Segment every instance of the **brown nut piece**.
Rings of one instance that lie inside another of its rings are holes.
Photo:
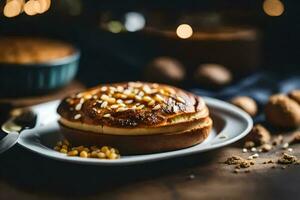
[[[185,76],[185,69],[181,63],[175,59],[167,57],[159,57],[157,58],[156,58],[146,66],[144,73],[144,76],[147,81],[151,81],[163,83],[173,84],[177,85],[182,81],[184,80]]]
[[[268,102],[265,108],[265,113],[267,121],[271,124],[276,127],[289,128],[294,128],[300,126],[300,105],[294,100],[284,95],[280,94],[276,95],[274,95],[270,97]]]
[[[221,65],[217,64],[202,64],[197,68],[195,72],[194,77],[195,82],[205,86],[217,88],[228,84],[232,81],[232,75],[230,71],[228,69]]]
[[[300,143],[300,131],[296,131],[293,135],[292,140],[288,143],[291,144],[296,144]]]
[[[251,116],[253,117],[254,116],[257,114],[257,106],[256,102],[252,98],[245,96],[241,96],[233,98],[230,102],[236,106],[240,108],[246,112]]]
[[[294,100],[299,104],[300,104],[300,90],[294,90],[289,93],[289,97]]]
[[[245,140],[247,141],[251,141],[255,143],[255,146],[259,146],[267,143],[270,142],[271,137],[270,133],[266,128],[259,124],[256,124],[251,131],[247,136]]]

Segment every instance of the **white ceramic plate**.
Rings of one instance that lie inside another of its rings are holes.
[[[243,111],[232,105],[216,99],[210,98],[204,98],[208,106],[214,123],[212,131],[207,139],[203,143],[189,148],[168,152],[142,155],[124,156],[117,160],[103,160],[90,158],[70,157],[55,151],[52,149],[55,143],[63,137],[59,131],[59,127],[57,122],[58,116],[55,112],[59,102],[57,101],[39,105],[32,108],[38,113],[38,121],[36,127],[30,130],[26,130],[22,133],[18,142],[19,144],[28,149],[39,154],[53,159],[70,162],[83,164],[104,165],[123,165],[134,164],[153,161],[194,154],[222,147],[232,143],[244,137],[250,130],[253,124],[251,117]]]

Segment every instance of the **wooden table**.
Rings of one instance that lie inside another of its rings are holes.
[[[234,155],[239,155],[245,158],[251,153],[242,153],[241,148],[236,144],[227,147],[206,153],[196,155],[144,164],[130,166],[114,167],[105,167],[81,165],[61,162],[42,157],[19,146],[16,146],[7,152],[0,155],[0,199],[20,199],[24,200],[31,199],[37,200],[44,199],[63,199],[67,198],[72,199],[76,198],[81,199],[148,199],[152,200],[161,199],[271,199],[300,199],[300,165],[292,165],[283,170],[280,165],[273,169],[270,167],[274,164],[262,164],[263,161],[271,159],[276,160],[280,155],[283,150],[261,154],[257,160],[255,165],[251,167],[249,173],[240,172],[239,174],[233,173],[234,167],[223,164],[227,157]],[[294,150],[293,154],[300,158],[300,144],[292,146]]]
[[[0,156],[0,199],[54,199],[71,198],[96,199],[187,199],[299,199],[300,192],[299,188],[300,184],[300,165],[294,165],[283,170],[279,167],[272,170],[271,165],[258,164],[248,173],[233,173],[233,167],[222,163],[227,156],[234,154],[242,154],[240,149],[235,147],[228,147],[212,152],[187,157],[132,166],[114,167],[108,167],[90,166],[66,163],[45,158],[30,152],[17,146]],[[300,156],[300,145],[298,145],[295,154]],[[258,159],[257,163],[262,162]]]

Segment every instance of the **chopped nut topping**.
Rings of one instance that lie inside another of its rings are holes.
[[[136,82],[131,82],[126,86],[104,86],[100,88],[91,90],[90,92],[83,92],[66,99],[66,102],[70,104],[74,110],[79,111],[81,110],[84,102],[89,98],[92,102],[92,106],[97,106],[95,109],[91,108],[95,112],[100,114],[102,112],[101,109],[110,110],[114,109],[119,110],[116,112],[122,112],[128,110],[137,110],[146,109],[155,111],[165,107],[168,105],[175,105],[168,107],[172,112],[176,113],[180,111],[180,107],[177,103],[185,103],[185,100],[181,96],[177,96],[175,89],[167,87],[158,88],[159,84],[151,84]],[[77,102],[76,104],[73,102]]]
[[[152,99],[148,104],[148,106],[153,106],[155,103],[154,99],[153,101]]]
[[[110,108],[115,109],[119,107],[119,105],[117,104],[113,104],[115,105],[111,105]]]
[[[102,86],[104,87],[101,87],[101,91],[103,92],[107,91],[108,88],[106,86]]]
[[[155,106],[154,106],[152,110],[158,110],[162,107],[158,104]]]
[[[82,106],[82,104],[77,104],[75,107],[76,112],[77,111],[81,110]]]
[[[182,103],[185,103],[185,100],[181,97],[177,96],[177,100]]]
[[[101,108],[106,108],[108,106],[108,102],[106,101],[105,101],[101,104]]]
[[[126,100],[125,103],[128,104],[132,104],[133,102],[133,100],[131,98],[130,100]]]
[[[128,110],[128,108],[122,107],[119,108],[115,111],[118,112],[123,112]]]
[[[104,93],[101,97],[101,98],[103,101],[107,101],[109,98],[109,96],[105,94]]]
[[[156,101],[160,102],[160,103],[164,101],[164,99],[161,95],[157,94],[156,94],[154,98]]]
[[[76,114],[74,117],[75,120],[77,120],[81,118],[81,114]]]
[[[143,101],[149,102],[152,101],[152,98],[148,96],[144,96],[143,99]]]
[[[111,117],[111,114],[107,113],[109,114],[104,114],[103,117],[107,118]]]

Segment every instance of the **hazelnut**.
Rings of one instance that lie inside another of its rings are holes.
[[[291,144],[295,144],[300,143],[300,131],[297,131],[293,134],[292,139],[290,143]]]
[[[255,146],[255,143],[252,141],[246,141],[244,145],[244,148],[249,149]]]
[[[265,108],[265,113],[267,121],[275,127],[290,128],[298,127],[300,124],[300,105],[294,100],[284,95],[280,94],[276,95],[274,95],[270,97],[268,102]]]
[[[254,116],[257,114],[257,105],[255,101],[251,98],[246,96],[238,96],[240,97],[236,97],[231,100],[231,103],[240,108],[246,112],[251,116],[253,117]]]
[[[252,141],[257,146],[265,144],[269,142],[271,138],[270,132],[264,127],[262,125],[258,124],[254,126],[251,131],[247,136],[245,140],[248,141]]]
[[[184,80],[185,76],[185,69],[181,63],[175,59],[167,57],[158,57],[148,64],[145,69],[144,74],[145,79],[149,81],[156,82],[164,83],[173,84],[177,85]]]
[[[299,104],[300,104],[300,90],[294,90],[289,93],[289,97],[294,100]]]
[[[197,67],[194,75],[194,79],[196,83],[204,85],[204,86],[217,88],[228,84],[232,81],[232,75],[230,71],[228,69],[221,65],[215,64],[203,64]]]
[[[262,152],[270,152],[268,151],[272,150],[272,145],[270,144],[263,144],[261,147]]]

